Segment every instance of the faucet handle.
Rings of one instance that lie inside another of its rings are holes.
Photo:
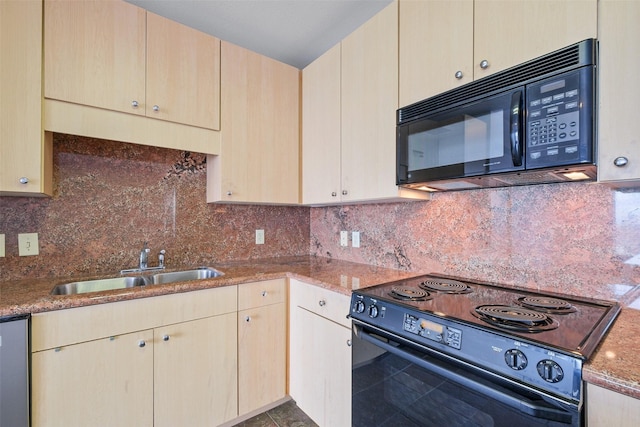
[[[163,248],[162,250],[160,250],[158,257],[159,262],[159,266],[160,268],[164,268],[165,256],[166,252]]]

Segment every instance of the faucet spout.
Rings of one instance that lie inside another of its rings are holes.
[[[148,265],[148,255],[150,251],[149,247],[148,249],[148,244],[149,243],[145,242],[143,248],[140,253],[140,257],[139,268],[142,270],[147,269]]]

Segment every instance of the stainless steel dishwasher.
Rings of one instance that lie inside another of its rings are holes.
[[[29,427],[29,421],[29,326],[29,314],[20,316],[12,316],[0,317],[0,427]]]

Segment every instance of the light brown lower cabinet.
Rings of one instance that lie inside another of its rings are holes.
[[[321,427],[351,426],[351,321],[345,318],[349,312],[350,300],[348,296],[295,280],[290,280],[290,329],[289,358],[290,394],[300,408]]]
[[[32,354],[32,426],[95,426],[120,425],[153,426],[153,330],[146,330],[38,352]],[[139,346],[141,342],[150,343],[143,347]]]
[[[238,331],[238,411],[240,416],[264,407],[285,397],[286,391],[286,279],[279,279],[239,285],[239,307],[237,323]]]
[[[215,426],[237,417],[237,286],[220,288],[36,314],[32,318],[32,426],[94,426],[149,426],[208,425]]]
[[[640,400],[588,383],[587,384],[586,411],[587,411],[587,427],[630,427],[638,425],[640,418]]]

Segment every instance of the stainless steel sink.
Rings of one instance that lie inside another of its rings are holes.
[[[54,287],[51,293],[53,295],[69,295],[118,289],[131,288],[137,286],[141,286],[146,284],[145,278],[141,276],[134,277],[120,277],[104,279],[81,281],[58,285]]]
[[[199,280],[215,278],[225,274],[213,268],[207,267],[201,267],[195,269],[147,275],[130,276],[93,280],[79,281],[55,286],[51,292],[52,295],[70,295],[112,290],[130,288],[138,286],[155,285],[172,283],[195,280]]]
[[[213,268],[205,267],[190,270],[162,273],[158,273],[151,276],[151,284],[164,284],[185,281],[208,279],[219,277],[225,274]]]

